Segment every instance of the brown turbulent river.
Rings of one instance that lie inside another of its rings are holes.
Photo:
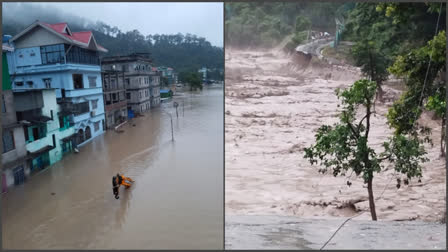
[[[204,89],[201,93],[186,93],[174,97],[180,105],[178,109],[179,115],[178,120],[172,102],[166,103],[142,117],[134,119],[135,127],[130,124],[124,125],[122,134],[110,131],[81,147],[80,153],[67,156],[60,162],[31,178],[23,185],[15,188],[2,195],[2,240],[4,249],[223,249],[223,91],[222,87]],[[120,187],[120,200],[113,198],[111,179],[118,171],[136,180],[135,184],[127,191]],[[173,114],[174,135],[175,141],[171,142],[171,129],[168,111]]]
[[[367,190],[361,178],[351,179],[352,187],[347,187],[345,178],[318,174],[318,166],[311,166],[309,162],[303,158],[303,148],[313,144],[316,129],[323,124],[334,124],[338,119],[338,102],[334,89],[347,87],[359,78],[359,69],[344,65],[337,66],[316,63],[304,68],[294,63],[291,57],[277,51],[245,51],[226,48],[225,129],[226,172],[225,177],[225,205],[226,215],[290,215],[306,218],[326,218],[352,216],[358,211],[366,212],[356,219],[371,219],[368,211]],[[382,198],[376,200],[378,219],[383,220],[410,220],[439,221],[445,213],[446,183],[445,159],[439,157],[440,121],[432,120],[429,115],[425,115],[423,122],[433,129],[432,137],[435,147],[426,146],[430,162],[424,164],[422,184],[413,179],[409,186],[403,186],[397,190],[392,166],[388,166],[388,171],[374,177],[374,194],[377,198],[389,183]],[[368,144],[381,151],[381,144],[392,132],[386,124],[386,113],[393,100],[398,98],[401,91],[388,85],[385,89],[385,103],[376,105],[377,116],[372,119],[371,134]]]

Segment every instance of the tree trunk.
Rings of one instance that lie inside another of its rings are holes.
[[[374,198],[372,184],[373,178],[371,177],[368,181],[368,188],[369,204],[371,215],[373,221],[377,221],[376,209],[375,208]]]

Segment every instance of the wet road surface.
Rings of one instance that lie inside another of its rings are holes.
[[[178,120],[172,102],[163,103],[161,107],[152,110],[143,117],[133,119],[135,126],[128,122],[122,127],[123,133],[108,131],[80,148],[80,153],[67,155],[63,160],[29,179],[25,184],[12,189],[7,193],[2,195],[2,234],[3,248],[8,249],[209,249],[223,249],[223,88],[203,89],[202,93],[185,93],[173,99],[180,104],[178,109],[179,115]],[[136,181],[130,189],[120,188],[120,199],[116,200],[113,196],[111,178],[118,172],[132,178]],[[174,142],[171,141],[171,127],[168,112],[173,114]]]

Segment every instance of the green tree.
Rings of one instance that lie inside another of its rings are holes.
[[[444,130],[445,132],[446,110],[446,83],[445,79],[446,67],[446,35],[445,31],[441,31],[435,37],[424,46],[398,57],[394,63],[389,69],[390,72],[405,79],[405,84],[408,90],[403,93],[400,99],[394,102],[388,113],[388,122],[395,130],[397,134],[415,132],[419,126],[417,120],[421,115],[424,108],[435,112],[441,120],[442,133],[440,142],[441,150],[441,155],[445,157],[445,151],[443,146],[445,139]]]
[[[311,27],[311,22],[307,17],[303,16],[297,16],[296,20],[295,29],[296,32],[300,32],[302,31],[309,30]]]
[[[369,77],[371,80],[376,82],[378,87],[378,95],[381,101],[383,93],[382,86],[383,81],[387,80],[389,74],[387,68],[389,65],[389,61],[388,57],[383,54],[381,48],[379,48],[378,44],[371,40],[360,40],[352,49],[352,54],[356,65],[360,67],[363,74]]]
[[[168,84],[168,78],[162,76],[161,79],[161,85],[164,86],[168,86],[169,82]]]
[[[198,87],[201,91],[203,87],[202,84],[201,78],[199,74],[200,73],[195,72],[191,72],[187,74],[185,78],[185,82],[189,84],[190,86],[190,91],[196,90]]]
[[[421,177],[421,168],[420,163],[428,160],[424,156],[426,153],[417,137],[407,137],[403,135],[396,135],[390,138],[383,144],[384,152],[378,154],[368,145],[369,133],[371,128],[370,119],[374,111],[372,111],[374,100],[377,90],[376,82],[365,80],[357,81],[349,88],[342,91],[338,89],[336,93],[343,106],[340,116],[340,121],[332,126],[326,125],[321,126],[317,131],[316,136],[316,143],[308,148],[305,148],[305,153],[304,157],[308,159],[311,164],[319,164],[321,167],[318,172],[325,174],[330,170],[334,176],[340,175],[345,176],[350,170],[356,174],[356,176],[361,176],[367,185],[369,204],[372,220],[377,220],[373,191],[373,183],[374,173],[380,173],[384,168],[382,163],[386,160],[394,164],[395,171],[406,175],[405,185],[413,177]],[[360,106],[365,109],[365,113],[361,120],[356,122],[356,114]]]

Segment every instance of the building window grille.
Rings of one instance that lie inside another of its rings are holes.
[[[75,109],[75,110],[74,114],[76,115],[85,114],[83,113],[88,113],[90,110],[89,106],[89,102],[81,102],[83,103],[78,103],[74,105]]]
[[[83,81],[82,74],[73,74],[73,79],[74,89],[82,89],[83,87]]]
[[[92,109],[97,109],[98,105],[98,100],[96,99],[97,100],[93,100],[91,101],[92,105]]]
[[[86,49],[75,46],[72,46],[67,55],[67,62],[70,63],[86,64],[95,65],[100,65],[99,56],[98,52],[91,50]],[[69,45],[65,45],[67,51],[68,50],[70,46]]]
[[[96,86],[96,81],[97,77],[95,76],[89,76],[88,79],[89,83],[89,87],[91,88],[95,88]]]
[[[14,143],[14,139],[13,132],[9,130],[5,130],[4,129],[2,138],[3,146],[3,153],[9,152],[10,151],[14,149],[15,147]]]
[[[51,87],[51,80],[53,79],[49,78],[44,78],[43,81],[45,83],[45,87],[48,89],[52,88]]]
[[[57,45],[42,46],[40,47],[41,51],[41,56],[42,64],[48,64],[65,63],[65,58],[64,60],[65,51],[64,46],[63,44],[59,44]]]
[[[100,122],[98,121],[99,122],[95,122],[94,125],[94,131],[97,132],[99,130],[100,126]]]

